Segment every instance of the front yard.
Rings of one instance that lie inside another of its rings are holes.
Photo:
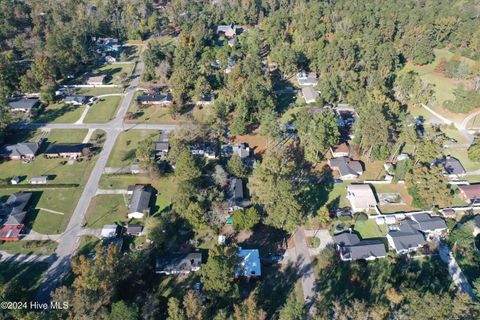
[[[103,225],[108,224],[112,224],[118,222],[123,222],[127,220],[127,215],[128,211],[125,203],[124,195],[98,195],[93,198],[91,202],[85,218],[85,222],[88,228],[102,228]]]
[[[27,255],[31,254],[38,255],[46,255],[53,254],[58,245],[58,242],[52,241],[47,240],[45,241],[0,241],[0,251],[6,251],[4,252],[23,254]]]
[[[84,120],[84,123],[104,123],[113,120],[116,114],[118,108],[121,102],[122,98],[121,96],[111,96],[109,97],[100,98],[95,104],[93,104],[90,108]]]
[[[76,122],[80,118],[82,114],[85,109],[84,105],[80,106],[76,106],[65,104],[62,102],[58,102],[47,106],[37,110],[33,112],[31,121],[41,123],[72,123]]]

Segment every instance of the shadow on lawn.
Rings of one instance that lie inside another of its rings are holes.
[[[78,106],[68,105],[63,105],[62,107],[53,109],[43,108],[42,109],[37,111],[37,112],[33,118],[33,122],[51,122],[69,112],[71,112],[79,108]]]

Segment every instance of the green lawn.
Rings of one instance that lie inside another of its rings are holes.
[[[35,292],[41,282],[42,277],[48,268],[48,263],[28,263],[6,262],[0,262],[0,276],[2,289],[5,290],[2,296],[3,301],[31,301],[35,296]]]
[[[80,117],[85,109],[85,105],[79,106],[68,105],[61,102],[59,103],[51,104],[43,108],[36,111],[32,118],[31,122],[50,123],[73,123],[77,121]]]
[[[342,208],[343,207],[350,206],[349,202],[346,198],[347,193],[346,189],[350,182],[343,182],[339,184],[335,184],[334,188],[333,189],[328,195],[328,199],[326,203],[326,205],[330,205],[334,202],[338,202],[338,207]]]
[[[469,171],[476,170],[480,169],[480,164],[479,162],[475,162],[469,159],[467,151],[467,148],[446,148],[443,150],[445,155],[449,155],[458,159],[462,164],[465,169],[465,170]]]
[[[89,228],[100,228],[106,224],[112,224],[119,221],[126,221],[128,211],[125,205],[124,196],[122,195],[98,195],[93,198],[86,215],[86,223]]]
[[[99,238],[92,236],[81,236],[80,239],[79,249],[77,250],[77,254],[80,255],[86,255],[94,251],[95,248],[97,244],[99,244],[101,240]]]
[[[111,79],[105,84],[121,84],[121,81],[119,77],[121,73],[126,73],[129,77],[131,73],[134,66],[134,65],[135,64],[131,63],[129,64],[109,64],[105,65],[100,68],[93,70],[93,74],[98,75],[105,75],[109,77]]]
[[[169,175],[154,179],[143,175],[131,175],[127,174],[121,175],[109,175],[103,174],[100,182],[99,187],[103,189],[126,189],[129,185],[138,184],[150,184],[157,190],[156,207],[153,213],[167,209],[170,207],[172,199],[175,193],[176,183],[173,175]]]
[[[81,88],[75,93],[81,95],[95,96],[107,94],[117,93],[121,93],[124,91],[123,88],[114,88],[105,87],[103,88]]]
[[[375,219],[367,219],[369,220],[361,221],[357,220],[355,223],[354,230],[358,232],[360,235],[362,239],[374,238],[385,237],[387,232],[387,228],[386,225],[377,225],[375,221]]]
[[[139,142],[148,138],[157,139],[159,135],[159,132],[154,130],[129,130],[121,133],[118,138],[106,166],[125,166],[130,164],[136,161],[135,151],[138,146]]]
[[[103,123],[111,121],[115,117],[117,109],[123,97],[119,96],[113,96],[109,97],[100,98],[95,104],[93,104],[90,108],[84,120],[84,123]]]
[[[45,255],[53,254],[58,245],[58,243],[54,241],[25,241],[5,241],[2,243],[0,243],[0,251],[5,251],[11,253],[26,254]]]

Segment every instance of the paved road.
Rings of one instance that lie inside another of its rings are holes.
[[[315,297],[315,277],[313,267],[310,258],[309,250],[307,246],[304,232],[303,228],[298,228],[293,237],[295,245],[295,250],[296,258],[294,258],[298,266],[301,277],[302,287],[305,305],[307,309],[310,316],[314,316],[315,312],[315,308],[313,304],[313,301]]]
[[[122,102],[114,120],[106,124],[21,124],[20,128],[28,129],[37,128],[47,128],[51,129],[55,128],[68,129],[80,128],[93,129],[103,129],[106,133],[106,139],[102,149],[83,191],[67,227],[66,230],[59,239],[59,244],[56,251],[56,259],[51,265],[37,293],[37,300],[41,302],[45,302],[49,300],[51,292],[60,284],[63,277],[67,274],[70,269],[70,261],[78,246],[80,240],[79,236],[86,232],[82,229],[82,224],[92,198],[96,195],[100,179],[119,134],[125,130],[134,129],[151,129],[168,131],[177,127],[173,125],[123,124],[124,117],[127,112],[139,82],[139,78],[143,71],[144,64],[140,62],[136,65],[135,76],[126,92],[125,97]]]
[[[459,289],[461,291],[468,294],[472,299],[476,300],[477,298],[474,293],[470,284],[452,254],[449,248],[446,244],[442,243],[440,246],[439,251],[441,259],[448,265],[448,270],[455,284]]]
[[[320,229],[316,230],[304,230],[304,233],[306,237],[317,237],[320,241],[320,246],[317,248],[308,248],[310,256],[318,255],[320,251],[324,249],[328,246],[333,244],[333,239],[328,230],[326,229]]]

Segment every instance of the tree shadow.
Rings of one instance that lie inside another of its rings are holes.
[[[51,122],[69,112],[76,110],[80,106],[66,105],[61,106],[63,107],[53,109],[49,109],[45,107],[44,106],[41,110],[39,109],[33,117],[33,121],[36,122]]]

